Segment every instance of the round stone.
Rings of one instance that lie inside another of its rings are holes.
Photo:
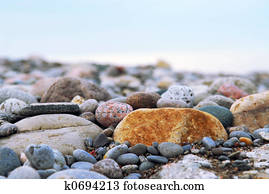
[[[57,172],[55,169],[47,169],[45,170],[37,170],[38,173],[41,178],[41,179],[45,179],[51,175]]]
[[[24,101],[16,99],[17,98],[12,98],[5,100],[0,106],[0,111],[10,114],[18,114],[20,110],[27,106],[27,105]]]
[[[157,101],[160,99],[160,95],[158,93],[152,92],[136,92],[127,97],[126,102],[127,104],[131,105],[134,109],[143,108],[156,108]]]
[[[110,158],[116,160],[119,156],[128,152],[128,146],[124,144],[123,144],[116,146],[109,150],[108,151],[104,156],[104,158]]]
[[[194,96],[193,92],[191,88],[187,86],[177,85],[173,85],[169,87],[168,90],[161,95],[161,98],[172,100],[179,100],[184,102],[189,106],[187,107],[191,107],[193,106]]]
[[[8,177],[8,179],[39,179],[41,178],[37,171],[30,167],[26,166],[22,166],[15,169],[16,170],[11,171]]]
[[[68,170],[63,170],[55,173],[48,177],[48,179],[107,179],[107,177],[99,173],[92,171],[80,169],[66,169]]]
[[[64,156],[61,152],[55,149],[53,149],[54,156],[55,160],[55,162],[53,166],[54,169],[58,171],[61,170],[65,167],[66,163]]]
[[[73,151],[73,155],[76,160],[79,161],[83,161],[93,163],[93,164],[97,162],[97,161],[94,156],[93,156],[89,153],[85,151],[80,149],[77,149]]]
[[[229,138],[236,137],[239,139],[241,137],[245,137],[249,139],[251,139],[251,136],[247,133],[243,131],[233,131],[229,134]]]
[[[25,153],[28,159],[33,167],[38,170],[41,169],[48,169],[53,168],[53,166],[55,162],[55,158],[53,150],[48,146],[44,144],[37,145],[31,144],[26,148]]]
[[[37,102],[37,99],[32,95],[25,92],[21,90],[9,88],[1,88],[0,91],[0,103],[4,102],[6,100],[11,98],[15,98],[19,100],[23,101],[28,104],[35,103]]]
[[[128,173],[126,174],[132,173],[137,171],[138,167],[138,165],[132,164],[131,165],[127,165],[123,166],[122,167],[121,169],[123,173]]]
[[[204,145],[207,150],[211,150],[212,148],[216,147],[216,143],[215,142],[212,138],[208,137],[204,137],[202,140],[202,144]]]
[[[96,108],[97,110],[98,104],[97,100],[93,99],[89,99],[87,100],[81,104],[79,106],[80,110],[82,113],[86,112],[90,112],[95,113]]]
[[[132,173],[127,176],[123,178],[125,179],[140,179],[141,175],[142,174],[136,173]]]
[[[99,123],[105,127],[107,127],[111,125],[116,126],[126,115],[130,113],[133,109],[129,104],[116,102],[108,102],[101,104],[96,110],[95,115],[96,119]]]
[[[93,142],[93,147],[98,148],[106,145],[110,143],[110,141],[107,136],[103,133],[98,134],[94,139]]]
[[[164,164],[168,162],[168,159],[165,157],[161,156],[157,156],[149,155],[151,156],[147,156],[147,159],[152,162],[157,163]]]
[[[142,171],[144,171],[152,168],[156,165],[154,163],[149,161],[144,161],[146,162],[142,162],[139,167],[139,170]]]
[[[160,108],[167,107],[182,108],[186,108],[190,107],[187,103],[181,100],[172,100],[164,98],[160,98],[157,102],[157,107]]]
[[[13,170],[21,165],[20,162],[19,158],[15,152],[11,149],[6,147],[0,147],[0,176],[6,176],[8,173],[9,172]]]
[[[223,143],[224,148],[225,147],[229,147],[227,148],[233,147],[236,143],[240,142],[239,141],[237,137],[233,137],[229,139]]]
[[[184,150],[183,149],[180,145],[170,142],[164,142],[160,144],[159,143],[158,149],[162,155],[168,158],[172,158],[176,157],[181,154],[183,154]]]
[[[137,144],[133,146],[128,149],[128,152],[133,153],[137,155],[141,155],[146,153],[147,151],[147,146],[143,144],[139,143],[140,144]]]
[[[89,162],[85,162],[81,161],[80,162],[76,162],[71,165],[71,168],[74,169],[78,169],[91,170],[93,166],[93,164]]]
[[[128,154],[123,154],[118,157],[116,161],[121,165],[136,164],[139,162],[139,158],[136,154],[130,153],[126,153]]]
[[[99,161],[93,165],[92,171],[94,171],[102,174],[110,178],[114,179],[121,178],[123,177],[121,168],[119,166],[114,160],[110,159],[106,159]]]
[[[9,123],[7,122],[3,122],[5,123],[1,124],[0,129],[0,137],[4,137],[9,136],[17,132],[18,131],[18,127],[14,124]]]
[[[156,148],[152,146],[148,146],[147,148],[147,152],[153,155],[158,155],[159,153],[159,152]]]

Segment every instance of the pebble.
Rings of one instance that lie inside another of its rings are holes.
[[[93,163],[93,164],[97,162],[97,161],[94,156],[93,156],[89,153],[85,151],[80,149],[77,149],[73,151],[73,155],[77,162],[78,161],[83,161]]]
[[[30,167],[26,166],[23,166],[19,167],[10,172],[9,176],[8,174],[8,179],[39,179],[41,178],[38,172],[34,169]]]
[[[7,122],[3,122],[5,123],[1,124],[0,129],[0,137],[4,137],[9,136],[13,134],[17,133],[18,129],[18,127],[14,124],[9,123]]]
[[[225,140],[216,140],[215,143],[216,143],[216,147],[219,146],[223,145],[224,141]]]
[[[0,111],[10,114],[18,114],[20,110],[27,106],[27,105],[24,101],[16,99],[17,98],[12,98],[5,100],[0,106]]]
[[[243,131],[233,131],[229,134],[229,138],[236,137],[239,139],[241,137],[245,137],[249,139],[251,139],[251,136],[247,133]]]
[[[210,137],[204,137],[202,140],[202,144],[204,145],[207,150],[211,150],[212,148],[216,147],[216,144],[214,140]]]
[[[0,103],[4,102],[6,100],[11,98],[15,98],[19,100],[23,101],[28,104],[35,103],[37,102],[37,99],[32,95],[25,92],[21,90],[9,88],[1,88],[0,91]]]
[[[248,95],[248,93],[246,93],[246,92],[235,85],[231,83],[223,83],[225,84],[221,85],[217,91],[219,93],[227,97],[229,97],[233,99],[238,99],[244,97]]]
[[[139,162],[139,159],[137,155],[132,153],[125,153],[127,154],[123,154],[118,157],[116,161],[121,165],[136,164]]]
[[[76,162],[71,165],[71,168],[74,169],[78,169],[91,170],[92,169],[94,164],[93,164],[89,162],[79,161],[81,162]]]
[[[142,174],[136,173],[132,173],[127,176],[123,178],[125,179],[140,179],[141,175]]]
[[[119,145],[109,150],[108,151],[105,155],[104,158],[110,158],[116,160],[119,156],[128,152],[128,146],[124,144],[120,144],[122,145]]]
[[[160,99],[160,95],[158,93],[152,92],[135,92],[127,97],[126,102],[127,104],[131,105],[134,109],[145,108],[156,108],[157,101]]]
[[[103,159],[103,157],[107,151],[106,148],[102,147],[100,147],[95,150],[95,151],[97,155],[96,154],[96,159],[99,160]]]
[[[114,129],[108,128],[104,130],[103,133],[108,137],[112,137],[114,131],[112,130]]]
[[[45,170],[37,170],[38,173],[41,178],[41,179],[45,179],[51,175],[57,172],[55,169],[47,169]]]
[[[269,131],[261,131],[263,132],[259,132],[259,134],[262,138],[263,140],[268,141],[269,141]]]
[[[168,160],[166,157],[160,156],[151,155],[147,156],[148,161],[149,161],[156,163],[165,164],[169,161]]]
[[[155,147],[151,146],[147,146],[147,152],[153,155],[159,155],[159,152]]]
[[[27,106],[25,107],[18,112],[19,115],[28,116],[32,116],[46,114],[73,114],[78,115],[80,112],[79,107],[77,104],[73,103],[34,103]]]
[[[48,179],[107,179],[107,177],[99,173],[92,171],[85,170],[81,169],[66,169],[68,170],[63,170],[55,173],[49,176]]]
[[[64,155],[59,151],[55,149],[53,149],[54,156],[55,160],[53,167],[54,169],[58,171],[64,169],[64,168],[66,165],[66,163]]]
[[[132,144],[128,141],[124,141],[123,144],[127,145],[128,147],[128,149],[131,145]]]
[[[100,161],[99,161],[93,165],[92,171],[94,171],[102,174],[110,178],[114,179],[121,178],[123,177],[122,173],[122,169],[119,166],[114,160],[110,159],[105,159]]]
[[[157,142],[152,142],[152,146],[156,148],[157,149],[158,149],[159,143]]]
[[[32,144],[28,146],[27,147],[25,150],[25,154],[33,167],[38,170],[50,169],[54,167],[53,166],[55,162],[55,157],[52,148],[47,145],[43,144],[37,145]]]
[[[253,142],[254,147],[255,146],[259,146],[263,144],[264,143],[262,139],[255,139]]]
[[[139,166],[139,170],[141,171],[143,171],[153,168],[155,165],[155,163],[148,161],[144,161],[146,162],[142,162]]]
[[[147,159],[144,155],[140,155],[139,158],[140,163],[148,161]]]
[[[235,144],[239,142],[238,138],[237,137],[233,137],[229,139],[223,143],[224,148],[225,147],[229,147],[229,148],[234,146]]]
[[[229,155],[228,154],[228,158],[233,159],[240,159],[240,156],[241,152],[239,151],[235,151],[237,152],[234,152]]]
[[[241,143],[244,143],[249,146],[250,145],[254,144],[253,143],[251,139],[246,137],[240,137],[239,140]]]
[[[116,102],[107,102],[98,106],[95,113],[96,120],[102,125],[105,127],[109,127],[111,125],[115,126],[116,125],[128,114],[133,111],[133,109],[129,104]]]
[[[221,147],[217,147],[219,148],[214,148],[212,149],[212,153],[215,155],[219,155],[226,154],[233,151],[233,149],[231,148]]]
[[[176,157],[181,154],[183,154],[184,150],[183,149],[180,145],[170,142],[164,142],[160,144],[159,143],[158,149],[162,155],[166,157],[167,158],[172,158]]]
[[[212,95],[203,100],[204,101],[216,103],[217,105],[228,108],[229,110],[231,106],[234,102],[234,100],[230,98],[226,97],[222,95]]]
[[[146,153],[147,151],[147,146],[143,144],[139,143],[140,144],[137,144],[133,146],[128,149],[128,152],[133,153],[137,155],[142,155]]]
[[[91,112],[85,112],[83,113],[79,116],[89,121],[94,122],[96,121],[95,114]]]
[[[183,101],[179,100],[172,100],[164,98],[162,98],[158,100],[157,103],[157,108],[169,107],[180,108],[188,108],[191,106],[189,105]]]
[[[218,157],[218,160],[222,161],[229,160],[229,157],[225,156],[226,155],[222,155]]]
[[[0,176],[7,176],[8,172],[12,171],[13,170],[21,165],[19,158],[15,152],[11,149],[6,147],[0,147]]]
[[[78,95],[77,94],[74,98],[73,96],[73,100],[72,98],[71,102],[79,105],[83,103],[85,100],[84,98]]]
[[[66,163],[69,167],[70,166],[75,162],[75,158],[71,155],[65,155],[64,158],[65,156]]]
[[[93,143],[93,147],[97,148],[100,147],[104,146],[110,143],[110,141],[105,134],[101,133],[99,134],[94,138]]]
[[[182,146],[182,147],[185,153],[185,151],[190,151],[192,147],[190,144],[189,144]]]
[[[97,100],[93,99],[89,99],[87,100],[81,104],[80,103],[79,108],[81,112],[81,113],[88,112],[96,113],[95,112],[96,108],[97,110],[98,104]]]
[[[126,165],[121,167],[122,172],[125,173],[129,174],[137,171],[138,169],[138,165],[133,164],[131,165]]]
[[[239,171],[240,170],[243,171],[250,170],[251,168],[248,164],[248,162],[244,160],[235,160],[232,164],[233,167],[237,167]]]

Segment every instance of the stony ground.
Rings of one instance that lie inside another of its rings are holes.
[[[32,58],[23,60],[0,59],[0,178],[132,178],[219,178],[224,179],[269,178],[269,73],[252,73],[245,75],[206,74],[180,71],[176,73],[165,61],[160,61],[156,64],[126,68],[119,66],[95,64],[87,64],[71,65],[48,62],[39,58]]]

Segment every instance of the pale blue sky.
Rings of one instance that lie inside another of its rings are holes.
[[[8,1],[0,0],[0,56],[21,57],[26,57],[32,54],[38,54],[48,58],[57,59],[77,60],[81,59],[90,60],[105,60],[113,62],[126,63],[130,62],[137,63],[149,62],[158,57],[174,63],[194,66],[200,62],[206,64],[214,64],[222,66],[226,63],[242,64],[256,61],[263,66],[269,65],[269,0],[225,0],[221,1],[211,0],[90,0],[12,0]],[[198,60],[193,61],[194,57]]]

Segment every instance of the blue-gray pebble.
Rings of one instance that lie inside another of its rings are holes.
[[[76,162],[71,165],[71,168],[74,169],[80,169],[91,170],[93,166],[93,164],[89,162],[79,161],[81,162]]]
[[[233,137],[229,139],[223,143],[224,148],[225,147],[229,147],[229,148],[234,146],[236,142],[240,142],[239,141],[237,137]]]
[[[89,153],[81,149],[77,149],[73,151],[73,154],[74,158],[78,161],[83,161],[93,163],[93,164],[97,162],[97,161],[94,156],[93,156]]]
[[[168,162],[168,159],[166,157],[162,156],[149,155],[151,156],[147,156],[148,161],[150,161],[156,163],[164,164]]]
[[[133,153],[137,155],[141,155],[146,153],[147,151],[147,146],[141,143],[137,144],[129,148],[128,151],[131,153]]]
[[[0,176],[6,176],[8,173],[9,172],[13,170],[21,165],[20,161],[17,155],[12,149],[5,147],[0,147]]]
[[[251,139],[252,139],[250,135],[247,133],[243,131],[233,131],[229,134],[229,138],[236,137],[239,139],[241,137],[245,137]]]
[[[152,146],[148,146],[147,148],[147,152],[153,155],[159,155],[159,151],[154,147]]]
[[[125,153],[127,154],[123,154],[118,157],[116,161],[121,165],[136,164],[139,162],[139,158],[136,154],[130,153]]]
[[[155,165],[155,163],[148,161],[144,161],[146,162],[142,162],[139,166],[139,170],[141,171],[143,171],[153,168]]]
[[[170,142],[164,142],[160,144],[159,143],[158,149],[160,153],[164,156],[168,158],[172,158],[176,157],[181,154],[183,154],[184,150],[183,149],[180,145]]]
[[[205,137],[202,139],[202,143],[207,150],[211,150],[212,148],[216,147],[216,144],[214,140],[210,137]]]

